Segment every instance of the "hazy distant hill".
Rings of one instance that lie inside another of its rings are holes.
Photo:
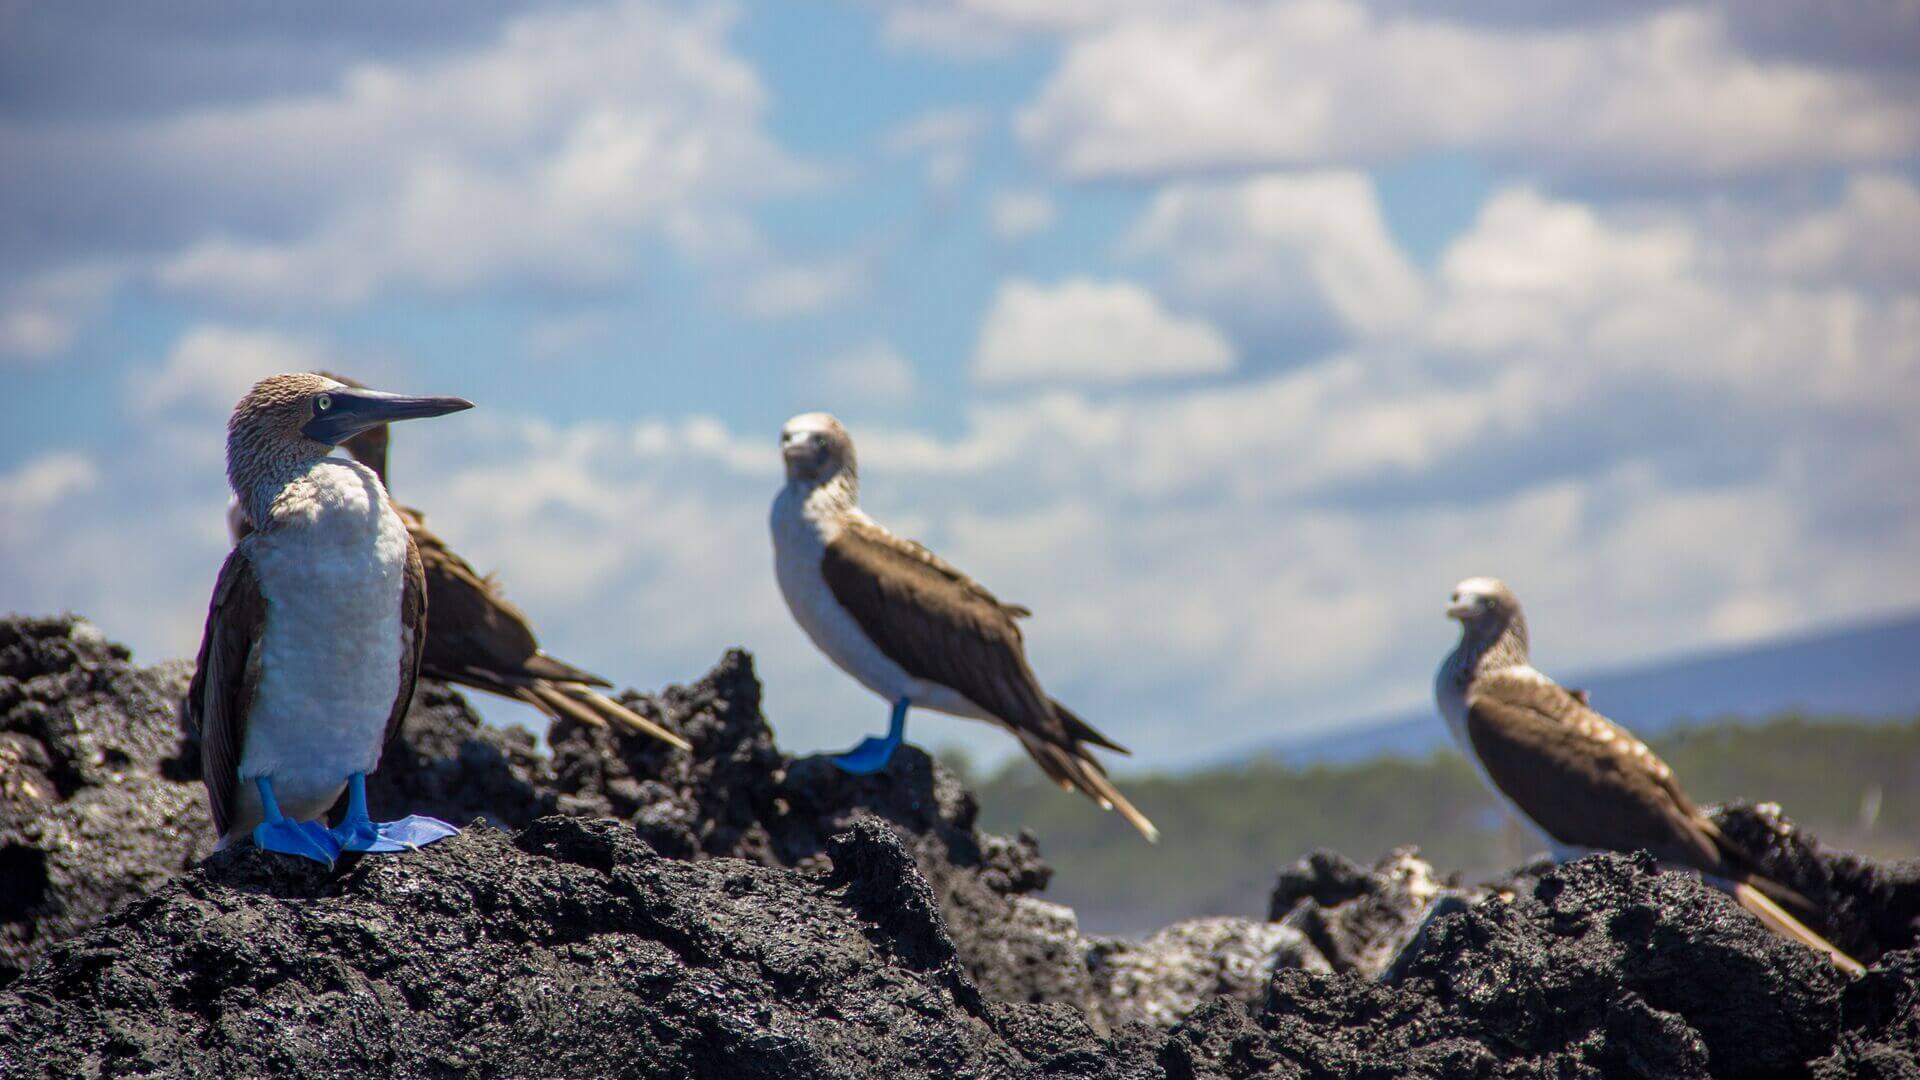
[[[1398,845],[1417,844],[1437,867],[1479,877],[1538,854],[1539,840],[1508,820],[1458,753],[1448,750],[1417,759],[1392,757],[1351,764],[1286,765],[1271,759],[1177,775],[1127,776],[1121,786],[1162,830],[1162,843],[1148,846],[1118,817],[1050,785],[1028,762],[1015,761],[978,786],[982,827],[1004,833],[1031,827],[1056,874],[1045,895],[1075,908],[1084,927],[1101,932],[1134,932],[1202,914],[1261,915],[1278,868],[1321,846],[1368,863]],[[1905,719],[1854,721],[1789,716],[1684,726],[1652,741],[1701,803],[1737,799],[1779,801],[1793,819],[1830,846],[1891,858],[1920,854],[1920,717],[1910,711]]]
[[[1765,716],[1789,710],[1818,715],[1892,716],[1909,714],[1920,705],[1920,612],[1892,620],[1794,638],[1695,655],[1666,663],[1591,674],[1549,672],[1566,685],[1588,688],[1597,709],[1636,732],[1653,736],[1681,725],[1729,716]],[[1350,763],[1385,754],[1420,757],[1449,745],[1443,725],[1429,703],[1324,735],[1278,739],[1234,751],[1220,759],[1223,763],[1270,757],[1289,764]]]

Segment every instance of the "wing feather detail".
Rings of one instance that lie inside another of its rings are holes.
[[[1158,838],[1154,826],[1118,792],[1087,748],[1096,745],[1126,753],[1124,749],[1048,697],[1026,660],[1022,634],[1015,620],[1028,614],[1027,609],[999,601],[991,592],[916,542],[899,539],[869,521],[849,522],[826,548],[820,569],[831,593],[881,651],[912,677],[953,689],[1010,728],[1045,774],[1065,789],[1079,791],[1105,808],[1117,810],[1149,840]]]
[[[186,697],[187,719],[200,734],[202,773],[217,834],[224,836],[234,816],[234,803],[239,787],[238,769],[245,750],[247,721],[260,679],[260,647],[268,608],[250,560],[251,544],[242,541],[229,553],[215,585],[194,674]]]
[[[1476,677],[1467,694],[1467,732],[1491,781],[1553,839],[1565,845],[1627,851],[1647,848],[1659,859],[1713,873],[1724,873],[1724,861],[1698,810],[1677,783],[1670,768],[1638,738],[1589,708],[1563,687],[1530,674],[1495,672]]]

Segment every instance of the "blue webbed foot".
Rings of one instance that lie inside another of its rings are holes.
[[[842,770],[855,775],[869,775],[883,770],[903,740],[905,719],[910,705],[910,699],[903,697],[893,703],[888,734],[883,737],[868,737],[852,750],[844,754],[834,756],[831,760]]]
[[[867,737],[853,750],[830,758],[843,771],[857,775],[869,775],[884,770],[899,743],[891,739],[880,737]]]
[[[356,773],[349,777],[349,805],[345,819],[331,833],[342,850],[379,853],[392,853],[417,849],[456,834],[458,830],[449,824],[427,816],[413,815],[391,822],[372,822],[368,813],[364,773]]]
[[[411,815],[397,821],[376,823],[366,819],[345,821],[332,831],[342,850],[359,852],[390,853],[414,850],[457,834],[458,829],[447,823],[424,815]]]
[[[306,858],[332,866],[342,850],[331,833],[321,823],[297,821],[283,817],[276,820],[262,823],[255,828],[252,835],[255,843],[262,849]]]

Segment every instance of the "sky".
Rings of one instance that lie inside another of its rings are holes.
[[[1455,634],[1440,610],[1457,578],[1502,575],[1526,602],[1542,667],[1576,672],[1857,621],[1920,606],[1920,8],[1913,0],[1570,3],[1559,0],[827,0],[256,4],[0,3],[0,610],[83,612],[146,661],[193,654],[225,543],[224,418],[247,385],[264,374],[326,366],[388,390],[466,395],[478,409],[395,431],[392,489],[531,614],[550,652],[640,689],[696,679],[730,645],[754,651],[781,744],[796,751],[838,748],[885,727],[886,706],[821,659],[788,617],[775,585],[765,516],[780,482],[777,431],[792,413],[832,410],[857,439],[868,511],[1037,613],[1025,625],[1031,659],[1052,693],[1137,752],[1131,768],[1175,767],[1271,737],[1322,732],[1422,700]],[[995,763],[1018,750],[987,725],[924,713],[908,737]],[[489,698],[491,719],[538,720]]]

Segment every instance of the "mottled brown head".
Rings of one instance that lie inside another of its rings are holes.
[[[781,451],[789,481],[814,486],[842,477],[851,482],[857,480],[857,469],[853,444],[850,436],[842,424],[829,413],[815,412],[795,416],[785,424],[781,438]]]
[[[1446,610],[1448,617],[1461,621],[1467,640],[1492,643],[1505,636],[1514,636],[1521,647],[1525,648],[1526,636],[1524,616],[1517,598],[1502,581],[1490,577],[1474,577],[1463,580],[1456,586]]]
[[[255,487],[274,475],[327,455],[333,447],[365,431],[398,420],[437,416],[473,407],[472,403],[460,398],[404,396],[354,387],[320,374],[291,373],[262,378],[237,404],[228,424],[227,462],[229,479],[236,494],[250,501]]]
[[[346,389],[342,383],[322,375],[310,373],[291,373],[271,376],[258,381],[237,404],[230,417],[228,427],[228,470],[237,492],[242,490],[242,476],[253,471],[246,466],[253,461],[300,459],[326,456],[334,444],[309,437],[302,429],[319,414],[332,409],[332,391]]]

